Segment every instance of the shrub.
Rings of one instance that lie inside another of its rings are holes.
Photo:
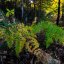
[[[32,26],[33,30],[32,30],[34,34],[35,32],[35,34],[41,31],[42,30],[46,31],[45,32],[45,37],[46,47],[47,49],[50,45],[51,44],[52,44],[54,40],[57,41],[58,41],[62,44],[64,44],[64,31],[61,27],[57,26],[54,24],[48,21],[49,22],[43,22],[45,21],[41,22],[36,25]]]
[[[8,46],[10,48],[14,46],[14,48],[16,52],[16,55],[18,56],[20,52],[22,52],[22,51],[24,47],[29,51],[31,51],[28,49],[29,46],[28,47],[25,47],[26,46],[26,44],[31,43],[29,41],[26,40],[29,39],[29,37],[32,37],[30,39],[32,39],[31,41],[34,41],[34,43],[37,43],[36,41],[38,41],[34,38],[37,37],[31,32],[31,27],[28,26],[24,26],[23,22],[22,24],[20,23],[20,24],[14,24],[13,26],[11,23],[9,26],[6,27],[6,28],[3,28],[5,30],[2,32],[2,30],[0,30],[1,34],[3,33],[3,35],[1,37],[4,37],[6,42],[7,42]],[[36,46],[38,46],[36,45]],[[1,28],[2,29],[2,28]],[[35,41],[34,40],[35,40]]]
[[[54,24],[50,22],[41,22],[36,25],[28,26],[24,26],[23,22],[21,25],[21,23],[19,24],[10,24],[7,26],[4,27],[6,28],[0,28],[0,38],[5,38],[5,42],[6,40],[9,48],[13,47],[14,44],[14,48],[16,52],[17,57],[21,51],[22,53],[23,48],[29,49],[27,50],[30,52],[31,52],[30,47],[31,49],[33,45],[35,47],[33,48],[38,48],[39,46],[39,44],[37,40],[36,39],[36,35],[35,34],[40,32],[42,29],[45,33],[45,38],[46,48],[47,48],[52,44],[54,40],[57,41],[61,42],[60,43],[60,44],[64,44],[64,30],[60,27],[59,27]],[[28,45],[32,44],[31,45],[31,46]]]

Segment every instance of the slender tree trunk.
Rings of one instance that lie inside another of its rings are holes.
[[[63,26],[64,24],[64,4],[63,2],[62,9],[62,16]]]
[[[36,3],[36,0],[34,0],[34,15],[36,18],[36,5],[35,7]]]
[[[41,11],[42,0],[40,0],[40,13]]]
[[[39,13],[38,11],[39,14],[38,16],[40,21],[41,16],[41,10],[42,0],[39,0],[39,4],[38,9],[39,7]]]
[[[60,17],[60,0],[58,0],[58,14],[56,24],[59,25]]]
[[[23,4],[23,0],[22,0],[21,5],[22,17],[23,19],[24,9]]]

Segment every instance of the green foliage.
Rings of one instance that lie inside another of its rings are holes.
[[[51,13],[50,17],[52,15],[53,17],[56,16],[57,16],[58,9],[57,11],[58,7],[58,0],[42,0],[44,1],[40,0],[36,0],[35,2],[36,6],[35,4],[35,9],[40,10],[41,7],[41,10],[45,12],[45,15],[49,15],[47,14]],[[16,7],[21,7],[21,3],[22,5],[23,4],[23,7],[28,9],[27,12],[29,10],[30,6],[29,7],[30,3],[29,1],[31,0],[27,0],[23,1],[23,3],[22,2],[22,0],[6,0],[2,1],[2,0],[0,2],[2,3],[3,2],[6,6],[7,7],[9,6],[6,4],[9,4],[5,2],[8,2],[12,4],[11,7],[14,8],[16,4]],[[60,13],[62,14],[62,6],[63,0],[60,0],[60,2],[61,6],[60,4],[61,9]],[[31,6],[32,7],[34,8],[34,3],[32,3]],[[14,3],[15,3],[15,4],[14,5]],[[51,19],[52,18],[50,18],[50,19]]]
[[[7,17],[15,15],[14,14],[14,9],[11,10],[7,9],[6,17],[7,15]]]
[[[31,37],[28,37],[27,40],[28,40],[26,46],[26,50],[27,48],[29,52],[34,52],[35,49],[39,47],[39,43],[38,42],[35,38]]]
[[[4,30],[5,29],[0,28],[0,38],[3,38]]]
[[[1,33],[0,33],[1,35],[0,36],[5,38],[5,41],[7,41],[8,46],[10,48],[13,47],[14,44],[14,48],[15,48],[16,54],[18,56],[20,52],[22,52],[23,49],[25,47],[26,44],[30,42],[28,41],[27,40],[29,37],[32,37],[30,39],[35,40],[34,42],[34,45],[36,43],[39,44],[36,42],[37,40],[35,39],[36,36],[31,32],[31,27],[28,26],[24,26],[23,22],[22,24],[21,23],[20,24],[14,24],[14,25],[12,25],[10,24],[11,25],[5,28],[4,28],[4,31],[3,30],[0,30]],[[30,50],[28,48],[30,46],[26,47],[28,49],[28,51]],[[35,47],[37,47],[37,45]],[[2,33],[4,33],[2,34]],[[2,28],[1,28],[2,29]],[[2,32],[3,31],[3,32]],[[2,35],[2,36],[1,36]]]
[[[14,46],[12,45],[14,45],[17,57],[21,51],[22,53],[23,48],[25,47],[29,52],[33,52],[33,50],[39,47],[39,44],[37,40],[36,39],[36,35],[35,34],[40,32],[42,29],[45,33],[45,38],[46,48],[47,48],[52,44],[54,40],[57,41],[61,42],[60,43],[60,44],[64,44],[64,30],[60,27],[59,27],[52,23],[48,21],[49,22],[46,21],[47,22],[42,21],[44,22],[41,22],[36,25],[32,25],[31,27],[29,26],[24,26],[23,22],[21,25],[21,23],[19,24],[11,24],[5,28],[0,28],[0,38],[5,38],[5,40],[6,40],[9,47],[10,48]]]
[[[13,35],[12,30],[11,32],[10,28],[6,28],[8,29],[5,29],[4,33],[5,39],[6,40],[9,47],[10,49],[12,47],[14,38]]]
[[[32,26],[33,27],[33,31],[32,29],[33,33],[35,33],[35,34],[41,31],[42,30],[46,31],[45,32],[45,36],[46,48],[48,48],[51,44],[51,42],[52,44],[54,40],[57,41],[58,41],[62,44],[64,44],[64,30],[60,27],[59,27],[52,23],[48,21],[49,22],[43,22],[45,21],[41,22],[36,25]]]

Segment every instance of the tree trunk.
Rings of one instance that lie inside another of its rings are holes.
[[[36,17],[36,5],[35,7],[36,3],[36,0],[34,0],[34,17]]]
[[[58,2],[58,14],[56,24],[59,25],[60,17],[60,0]]]
[[[39,15],[38,16],[40,21],[41,17],[41,12],[42,0],[39,0],[39,6],[38,4],[39,11]]]
[[[62,9],[62,16],[63,26],[64,24],[64,4],[63,2]]]
[[[22,2],[21,6],[22,16],[23,19],[24,9],[23,4],[23,0],[22,0],[21,4]]]

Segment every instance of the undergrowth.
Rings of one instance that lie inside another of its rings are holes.
[[[47,21],[49,22],[45,21],[46,22],[43,21],[41,22],[40,22],[36,25],[34,25],[32,26],[33,30],[32,30],[34,34],[35,32],[35,34],[40,32],[42,29],[45,33],[45,38],[46,48],[47,48],[52,44],[54,40],[57,41],[59,41],[60,44],[64,44],[64,30],[60,27],[51,22]]]
[[[0,28],[0,38],[4,38],[7,43],[7,44],[9,48],[12,48],[14,46],[14,48],[17,56],[19,55],[19,53],[23,51],[23,48],[26,48],[30,52],[30,50],[29,49],[32,48],[31,46],[28,45],[28,46],[27,45],[28,43],[30,44],[30,43],[33,43],[34,46],[35,46],[35,48],[39,47],[39,45],[36,39],[36,35],[34,33],[31,32],[31,30],[32,28],[28,26],[24,26],[23,22],[22,24],[20,23],[19,24],[14,24],[14,25],[13,24],[9,24],[8,26],[5,27],[5,28]],[[27,46],[27,47],[26,46]],[[30,48],[29,48],[30,47]]]
[[[60,44],[64,44],[64,31],[61,27],[57,26],[54,24],[48,21],[49,22],[47,22],[41,21],[43,22],[39,22],[38,24],[30,26],[26,26],[22,23],[21,25],[21,23],[17,24],[9,24],[8,26],[0,27],[0,38],[4,38],[4,39],[7,43],[9,48],[13,47],[13,45],[16,52],[17,57],[21,51],[22,53],[23,48],[26,48],[30,53],[33,49],[34,51],[34,48],[38,48],[39,46],[39,44],[37,40],[36,41],[37,36],[36,38],[36,33],[39,33],[42,29],[45,33],[45,42],[44,42],[46,46],[47,49],[54,41],[55,39],[55,41],[59,41]],[[29,46],[30,45],[32,46]]]

